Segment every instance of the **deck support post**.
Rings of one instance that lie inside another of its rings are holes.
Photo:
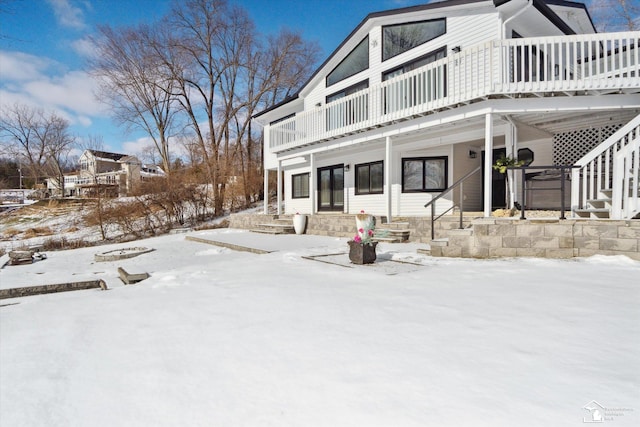
[[[269,197],[269,170],[266,168],[264,168],[263,175],[263,214],[267,215],[268,213]]]
[[[282,161],[278,159],[277,172],[277,214],[280,215],[282,214]]]
[[[310,167],[309,180],[309,185],[310,207],[310,213],[313,215],[316,211],[316,181],[315,160],[315,156],[312,152],[309,156]]]
[[[385,146],[384,179],[385,185],[386,203],[387,223],[391,223],[392,219],[392,181],[391,177],[392,165],[392,146],[391,137],[387,136],[385,142]]]
[[[487,113],[485,116],[485,143],[484,176],[484,217],[490,217],[492,209],[492,177],[493,171],[492,167],[493,159],[493,118],[491,113]]]
[[[515,124],[507,116],[507,128],[505,134],[505,139],[506,157],[517,158],[518,147],[517,128]],[[508,182],[509,184],[507,189],[509,200],[509,204],[507,208],[511,209],[515,207],[515,202],[519,199],[517,192],[519,182],[520,174],[516,174],[514,170],[507,170],[508,178]]]

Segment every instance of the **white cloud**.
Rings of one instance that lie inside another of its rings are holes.
[[[81,9],[71,4],[70,0],[47,0],[53,9],[55,17],[60,25],[66,27],[81,30],[86,28],[87,26],[84,20],[84,15]]]
[[[88,38],[84,38],[76,40],[71,43],[73,50],[81,56],[87,58],[94,58],[97,54],[97,50],[95,44]]]
[[[54,111],[67,119],[73,125],[87,127],[92,124],[92,118],[106,116],[108,109],[94,97],[97,84],[88,74],[82,71],[62,71],[64,67],[51,59],[39,57],[19,52],[0,51],[0,105],[11,105],[19,103]]]
[[[38,57],[21,52],[5,51],[0,50],[0,75],[2,80],[19,81],[26,81],[40,77],[43,71],[52,65],[52,61],[46,58]]]
[[[154,161],[159,164],[160,160],[160,156],[158,155],[152,138],[148,136],[144,136],[131,141],[126,141],[121,144],[122,149],[121,151],[126,154],[136,154],[143,162],[150,162]],[[173,159],[177,157],[183,157],[187,155],[186,149],[180,144],[176,138],[170,138],[170,148],[171,158]],[[150,151],[155,159],[150,158]]]

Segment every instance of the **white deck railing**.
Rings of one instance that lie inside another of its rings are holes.
[[[269,127],[269,147],[272,152],[279,152],[312,143],[388,124],[395,121],[431,113],[440,109],[497,95],[508,96],[519,94],[574,93],[588,91],[604,92],[640,88],[640,31],[600,34],[497,40],[470,47],[434,62],[325,105],[314,107]]]
[[[582,209],[587,207],[589,201],[606,198],[605,192],[611,191],[611,206],[610,219],[632,219],[640,210],[640,205],[638,201],[638,193],[640,189],[639,161],[640,151],[640,114],[632,120],[574,164],[579,167],[572,170],[572,189],[571,193],[572,201],[572,210]]]

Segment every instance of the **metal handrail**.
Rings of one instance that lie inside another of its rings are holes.
[[[436,221],[450,211],[455,208],[455,205],[445,211],[436,217],[435,214],[435,202],[458,186],[460,186],[460,199],[459,203],[460,213],[459,228],[463,229],[464,196],[463,187],[464,181],[481,170],[481,166],[478,166],[477,168],[469,172],[442,192],[433,198],[423,206],[426,208],[431,206],[431,239],[435,240],[435,229],[434,225]]]
[[[507,169],[516,170],[521,170],[521,185],[522,195],[521,214],[520,219],[526,219],[525,215],[526,203],[526,170],[560,170],[560,175],[561,185],[559,189],[561,192],[561,214],[559,219],[563,220],[566,219],[565,214],[565,206],[566,176],[565,172],[582,167],[578,165],[553,165],[549,166],[532,166],[510,167]],[[545,188],[545,190],[549,190],[553,188]]]

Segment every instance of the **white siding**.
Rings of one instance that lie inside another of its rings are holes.
[[[446,46],[449,54],[451,49],[455,46],[466,47],[499,38],[499,15],[495,12],[482,14],[450,16],[446,17],[447,30],[446,34],[390,59],[382,63],[382,26],[378,25],[369,30],[369,69],[348,78],[327,88],[325,76],[332,71],[332,66],[327,66],[318,80],[316,87],[312,88],[305,100],[305,111],[314,108],[317,103],[325,104],[326,96],[368,79],[371,86],[381,82],[382,73],[397,67],[405,63]],[[446,16],[442,13],[431,13],[420,18],[417,20],[438,19]],[[350,52],[349,48],[344,47],[339,57],[341,61]],[[348,46],[352,48],[362,40],[362,36]],[[336,58],[334,64],[340,63]]]
[[[471,143],[458,144],[454,146],[453,180],[452,184],[474,169],[481,165],[482,159],[482,152],[481,148],[484,141],[469,142]],[[464,211],[482,211],[483,207],[482,188],[482,170],[467,179],[464,183]],[[459,192],[455,190],[453,195],[456,205],[459,200]],[[469,158],[470,150],[476,153],[476,159]]]

